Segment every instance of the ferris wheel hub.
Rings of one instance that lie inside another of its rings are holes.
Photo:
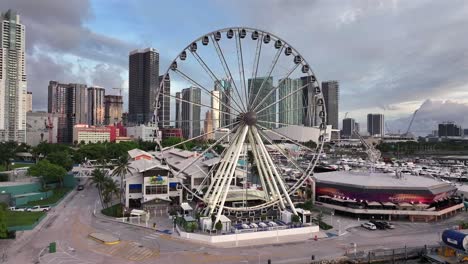
[[[242,117],[242,121],[247,125],[249,126],[253,126],[256,125],[257,121],[257,116],[256,112],[252,111],[251,111],[244,113]]]

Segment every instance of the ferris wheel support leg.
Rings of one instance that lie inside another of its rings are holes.
[[[217,186],[213,191],[213,195],[210,199],[208,204],[210,208],[210,215],[213,213],[218,203],[221,194],[225,184],[229,177],[227,176],[234,166],[234,172],[237,165],[238,157],[236,157],[236,153],[242,149],[243,142],[245,138],[245,134],[243,138],[242,135],[248,130],[248,126],[243,126],[236,132],[241,134],[237,138],[234,144],[232,144],[231,155],[228,156],[230,160],[226,160],[227,167],[223,171],[219,172],[218,176],[218,182]],[[222,179],[220,183],[219,182],[220,179]]]
[[[268,170],[267,181],[270,180],[274,188],[276,194],[279,199],[280,206],[283,210],[285,209],[285,205],[283,199],[276,182],[275,178],[271,169],[272,165],[274,168],[274,165],[268,164],[268,155],[269,155],[265,148],[261,139],[258,134],[258,132],[255,127],[254,129],[253,127],[253,134],[256,139],[259,146],[259,151],[261,155],[261,156],[264,160],[264,161],[263,165],[267,172]]]
[[[263,178],[267,185],[264,187],[268,187],[267,192],[269,190],[274,198],[275,199],[279,199],[281,198],[281,194],[276,192],[276,191],[270,179],[269,181],[267,175],[270,175],[267,169],[269,167],[268,166],[265,161],[263,156],[260,155],[259,151],[259,147],[257,147],[257,142],[255,146],[255,150],[254,154],[259,162],[259,171],[263,171]],[[251,134],[252,138],[254,138],[253,133],[252,131]]]
[[[311,200],[312,204],[315,204],[316,188],[316,184],[314,179],[310,176],[308,176],[311,183],[311,189],[312,193],[311,196]]]
[[[226,185],[225,184],[225,189],[223,193],[223,196],[219,205],[219,208],[216,217],[215,223],[217,223],[218,222],[222,212],[232,180],[234,178],[238,160],[248,131],[250,127],[246,126],[242,128],[242,133],[238,140],[237,145],[234,161],[234,162],[229,165],[234,165],[229,167],[231,168],[230,169],[229,178]]]
[[[248,134],[250,145],[251,146],[254,159],[255,162],[257,166],[258,170],[259,177],[262,185],[262,187],[265,193],[265,198],[268,202],[270,199],[269,190],[270,189],[271,190],[272,188],[270,187],[272,186],[267,186],[265,181],[263,169],[260,166],[260,161],[258,157],[257,149],[256,148],[257,146],[254,140],[250,129]]]
[[[205,194],[205,199],[208,198],[210,202],[207,204],[210,205],[212,200],[213,196],[211,193],[215,194],[215,192],[218,188],[221,178],[220,178],[223,174],[227,166],[227,160],[232,154],[232,153],[234,146],[230,145],[226,151],[226,153],[223,157],[223,158],[220,162],[221,164],[212,178],[209,186]],[[237,140],[237,135],[236,133],[233,140]]]
[[[276,177],[277,180],[279,185],[280,185],[281,189],[284,194],[287,201],[291,208],[292,212],[297,216],[297,212],[294,205],[291,200],[283,181],[277,171],[274,163],[269,155],[266,155],[266,158],[273,170],[273,177]],[[255,132],[255,134],[259,141],[261,149],[262,148],[265,154],[267,152],[266,148],[261,140],[258,130],[256,134]],[[275,182],[274,179],[273,182]]]
[[[219,189],[224,183],[226,179],[224,175],[230,163],[230,159],[232,159],[234,154],[235,144],[232,144],[229,148],[226,155],[223,157],[222,164],[219,170],[217,170],[213,178],[213,181],[211,182],[206,194],[207,195],[209,196],[208,205],[209,210],[209,214],[211,214],[216,206],[216,197],[219,196]]]

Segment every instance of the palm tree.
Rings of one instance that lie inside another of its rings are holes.
[[[106,175],[102,169],[97,168],[93,170],[91,175],[92,177],[91,179],[93,184],[97,187],[99,194],[100,200],[102,205],[104,206],[103,201],[102,193],[106,179]]]
[[[122,200],[123,186],[123,181],[124,177],[128,174],[132,174],[132,170],[134,169],[130,164],[130,157],[127,155],[125,155],[118,158],[117,163],[112,172],[112,176],[119,176],[120,178],[120,187],[119,202],[123,204]]]
[[[115,194],[117,197],[119,193],[119,189],[116,183],[112,178],[106,176],[103,185],[103,191],[104,203],[106,204],[106,208],[110,207],[109,206],[109,202],[113,201],[112,200],[112,196]]]

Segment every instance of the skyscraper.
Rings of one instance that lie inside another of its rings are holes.
[[[209,133],[211,134],[209,134],[205,135],[204,139],[206,140],[213,139],[214,137],[214,133],[210,133],[210,132],[214,131],[213,130],[213,124],[212,115],[212,111],[208,110],[205,114],[204,127],[204,133]]]
[[[300,78],[301,82],[300,84],[302,88],[302,120],[302,124],[309,127],[318,125],[317,120],[317,116],[318,114],[315,108],[316,104],[315,103],[315,95],[313,82],[312,77],[308,76],[304,76]]]
[[[219,128],[220,126],[220,121],[221,97],[222,99],[220,90],[216,90],[216,86],[215,85],[215,90],[211,91],[211,106],[212,110],[211,111],[212,129],[214,130]]]
[[[338,125],[339,103],[339,85],[338,81],[325,81],[327,82],[322,82],[322,92],[324,97],[325,105],[327,113],[327,125],[332,125],[333,130],[334,129],[338,129]]]
[[[256,111],[257,113],[257,121],[264,121],[259,123],[259,125],[269,128],[276,128],[276,118],[277,110],[276,112],[277,104],[272,104],[276,102],[276,90],[270,94],[268,93],[274,89],[273,84],[273,77],[258,77],[255,79],[248,79],[248,90],[251,97],[251,103],[254,103],[254,105],[259,105]],[[257,99],[255,100],[255,96]]]
[[[122,121],[123,107],[123,99],[121,95],[105,95],[104,98],[104,121],[105,125],[108,125],[121,122]]]
[[[159,104],[157,112],[158,120],[158,126],[161,128],[170,126],[170,78],[169,74],[167,74],[163,84],[163,81],[164,75],[159,76],[159,84],[158,89],[163,89],[159,94]]]
[[[343,137],[347,137],[349,138],[353,136],[353,132],[354,130],[355,132],[357,123],[356,124],[355,119],[351,118],[344,118],[342,122],[342,131],[341,136]]]
[[[58,118],[57,137],[57,143],[72,143],[73,139],[73,128],[75,124],[87,124],[88,120],[87,110],[88,112],[88,104],[87,87],[83,84],[64,84],[54,81],[50,81],[48,88],[48,113],[54,114]]]
[[[129,53],[129,111],[128,122],[132,124],[144,124],[152,121],[153,119],[155,97],[159,84],[159,54],[153,47],[141,50],[135,50]]]
[[[88,91],[88,120],[87,124],[90,125],[95,126],[104,125],[105,108],[104,101],[105,94],[105,90],[104,88],[95,86],[96,87],[89,87],[87,93]]]
[[[214,91],[219,91],[219,97],[221,100],[219,106],[221,111],[219,111],[220,119],[220,126],[228,126],[233,118],[233,116],[231,116],[231,109],[232,85],[231,81],[227,79],[223,79],[218,82],[215,82],[215,86]]]
[[[28,91],[26,95],[26,106],[25,111],[28,112],[32,112],[32,92],[30,92]]]
[[[464,131],[461,126],[458,125],[453,122],[446,122],[438,124],[438,137],[460,137],[464,135]]]
[[[185,100],[181,102],[182,114],[182,131],[184,138],[189,139],[200,135],[201,123],[200,125],[201,119],[200,117],[201,113],[201,107],[195,104],[201,104],[201,89],[197,87],[191,87],[182,90],[182,99]]]
[[[384,135],[384,115],[382,114],[373,114],[371,113],[367,115],[367,130],[371,137],[372,136],[379,137],[383,137]]]
[[[302,91],[297,91],[301,86],[302,82],[301,79],[292,79],[288,78],[283,80],[281,79],[279,80],[278,99],[279,100],[278,107],[279,119],[278,117],[279,126],[296,125],[302,125],[303,123],[304,106],[303,93]],[[282,100],[280,99],[285,98]]]
[[[10,9],[6,13],[1,13],[0,40],[0,141],[9,141],[26,142],[26,98],[27,88],[25,50],[25,26],[20,23],[20,16]]]
[[[175,104],[175,127],[178,128],[182,128],[182,100],[181,102],[182,97],[182,93],[180,92],[176,92],[175,97],[176,97]]]

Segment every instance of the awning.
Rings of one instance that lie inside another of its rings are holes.
[[[323,195],[319,196],[319,198],[332,198],[330,196],[326,195]]]
[[[385,206],[390,206],[388,207],[393,206],[397,206],[393,203],[389,202],[384,202],[386,203],[381,203]]]
[[[194,209],[187,203],[181,203],[181,208],[185,211],[190,211]]]
[[[422,203],[419,203],[415,205],[416,207],[421,208],[428,208],[430,205]]]
[[[133,209],[130,214],[136,216],[141,216],[146,214],[146,212],[142,210],[134,209]]]
[[[368,202],[366,203],[367,205],[368,206],[382,206],[382,204],[378,202],[370,201],[372,202]]]
[[[403,202],[404,203],[399,203],[398,206],[401,207],[413,207],[413,205],[409,203]]]

